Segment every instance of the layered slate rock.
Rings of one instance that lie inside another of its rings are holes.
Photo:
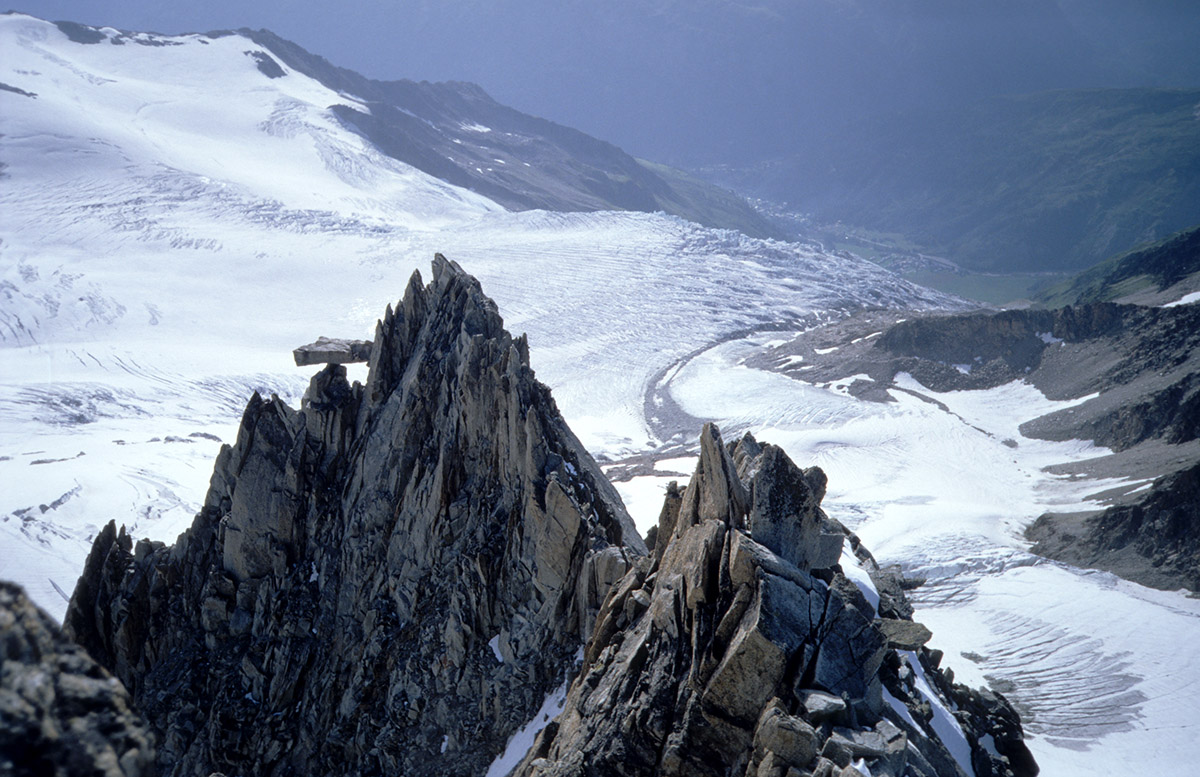
[[[0,774],[16,777],[92,775],[99,777],[136,777],[153,774],[154,739],[144,721],[132,709],[131,700],[124,686],[63,634],[57,624],[29,600],[20,586],[0,581]]]
[[[589,774],[622,775],[746,775],[778,777],[856,775],[855,762],[877,776],[992,775],[1035,775],[1038,769],[1024,744],[1015,712],[998,694],[971,692],[937,670],[938,655],[922,647],[929,633],[914,623],[898,582],[883,575],[856,539],[819,510],[826,478],[819,469],[800,470],[781,450],[746,437],[726,448],[711,424],[703,430],[698,468],[682,495],[669,494],[659,523],[653,555],[636,562],[605,600],[580,673],[571,686],[561,716],[543,731],[516,774],[541,777]],[[844,540],[874,574],[877,607],[842,572]]]
[[[160,736],[160,773],[478,775],[571,668],[610,586],[646,551],[614,490],[564,423],[547,388],[533,378],[525,338],[512,338],[476,281],[439,255],[428,287],[415,273],[402,301],[380,321],[370,355],[367,385],[348,384],[343,367],[331,364],[314,377],[298,412],[276,399],[251,398],[235,445],[221,450],[203,510],[174,546],[134,541],[111,525],[98,536],[69,608],[66,630],[123,680]]]

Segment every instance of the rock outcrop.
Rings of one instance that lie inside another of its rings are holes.
[[[1026,537],[1034,542],[1032,552],[1081,566],[1105,569],[1148,586],[1169,590],[1181,587],[1200,592],[1200,463],[1156,479],[1144,498],[1136,503],[1114,505],[1094,516],[1044,514],[1025,531]]]
[[[132,709],[129,694],[121,684],[64,635],[51,618],[32,604],[21,588],[11,583],[0,582],[0,774],[16,777],[67,777],[71,775],[95,775],[99,777],[136,777],[153,774],[154,740],[143,720]]]
[[[65,630],[124,682],[158,736],[159,774],[482,775],[512,740],[520,743],[536,723],[548,723],[515,772],[522,775],[850,775],[863,765],[876,775],[1018,777],[1037,774],[1015,714],[1002,697],[956,686],[942,673],[897,579],[881,573],[856,538],[819,509],[827,481],[819,468],[800,469],[778,448],[747,436],[726,448],[714,426],[704,427],[698,470],[685,490],[669,491],[650,550],[639,538],[612,487],[563,422],[547,389],[533,379],[524,338],[512,339],[475,280],[439,255],[428,288],[414,275],[402,302],[381,321],[372,345],[367,384],[348,384],[343,366],[330,365],[314,376],[299,411],[255,395],[247,406],[236,444],[220,453],[204,508],[173,546],[133,540],[112,522],[98,535],[69,607]],[[573,676],[562,714],[549,722],[548,699]]]
[[[322,336],[312,343],[295,348],[292,355],[297,366],[307,366],[317,364],[340,364],[365,362],[369,361],[373,343],[369,341],[330,338]]]
[[[702,433],[700,463],[682,495],[669,495],[658,525],[653,555],[638,561],[612,589],[601,610],[580,674],[571,686],[562,714],[542,733],[516,773],[531,777],[578,775],[858,775],[853,763],[869,768],[871,775],[1034,775],[1039,771],[1023,741],[1017,716],[1001,696],[956,686],[936,668],[940,656],[922,647],[930,633],[914,622],[900,586],[886,579],[850,534],[854,555],[875,571],[879,583],[862,589],[842,574],[844,530],[819,510],[826,479],[819,469],[800,470],[777,448],[747,437],[725,448],[711,424]]]
[[[331,364],[314,377],[298,412],[276,399],[251,398],[235,445],[221,450],[203,510],[173,546],[133,541],[112,523],[98,536],[69,607],[65,630],[122,679],[159,735],[159,774],[359,774],[478,775],[572,668],[610,586],[647,552],[611,485],[565,425],[547,389],[532,376],[525,338],[512,338],[476,281],[439,255],[428,287],[415,273],[402,301],[380,321],[370,355],[367,385],[348,384],[343,367]]]
[[[751,365],[788,371],[806,382],[825,383],[856,376],[847,387],[849,393],[864,400],[891,401],[897,373],[907,373],[934,392],[985,389],[1018,380],[1031,383],[1051,399],[1079,401],[1020,425],[1024,437],[1062,441],[1085,439],[1112,450],[1112,455],[1054,467],[1057,474],[1119,479],[1134,484],[1098,494],[1106,503],[1104,514],[1046,513],[1026,532],[1037,553],[1068,563],[1107,570],[1139,583],[1169,590],[1200,585],[1200,503],[1189,497],[1200,460],[1200,304],[1156,308],[1099,301],[1051,310],[1019,310],[896,320],[896,313],[874,311],[806,333],[784,347],[760,354]]]

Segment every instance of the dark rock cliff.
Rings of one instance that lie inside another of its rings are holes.
[[[154,740],[142,718],[133,711],[129,694],[121,684],[64,635],[50,617],[33,605],[19,586],[0,581],[0,774],[16,777],[68,777],[72,775],[94,775],[98,777],[136,777],[153,774]]]
[[[160,737],[160,774],[479,774],[570,669],[608,589],[645,550],[614,490],[563,422],[547,388],[534,379],[524,338],[512,339],[476,280],[439,255],[427,288],[415,273],[402,302],[378,324],[366,386],[347,383],[343,366],[330,365],[315,376],[298,412],[276,399],[252,397],[235,443],[220,453],[204,508],[173,546],[133,541],[110,524],[97,539],[70,605],[65,630],[123,680]]]
[[[978,775],[1033,775],[1039,771],[1023,741],[1016,714],[1001,697],[955,686],[935,668],[939,657],[922,647],[930,632],[914,622],[899,586],[879,575],[877,605],[840,572],[844,531],[818,508],[826,482],[820,469],[799,470],[781,450],[746,437],[726,449],[714,427],[704,428],[699,465],[683,495],[669,495],[661,515],[653,555],[638,561],[612,590],[604,604],[580,674],[572,684],[561,716],[543,731],[517,773],[537,777],[579,775],[857,775],[852,761],[869,768],[872,775],[961,775],[967,765]],[[930,692],[927,677],[946,692],[960,711],[952,716]],[[859,547],[857,554],[875,568],[868,554]],[[957,724],[963,733],[946,735]]]
[[[1187,469],[1158,478],[1143,499],[1135,503],[1114,505],[1096,515],[1078,516],[1046,514],[1040,517],[1026,532],[1027,538],[1034,541],[1032,552],[1082,566],[1102,568],[1150,586],[1166,589],[1183,587],[1200,592],[1200,463]]]

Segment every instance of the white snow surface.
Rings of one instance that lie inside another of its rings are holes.
[[[504,658],[499,645],[500,635],[498,633],[488,641],[488,645],[492,652],[498,663],[504,663]]]
[[[860,564],[848,545],[844,545],[840,565],[846,577],[858,587],[873,611],[877,614],[880,598],[876,587],[869,574]]]
[[[1172,753],[1154,764],[1156,773],[1184,775],[1200,758],[1200,653],[1176,647],[1200,644],[1200,601],[1036,559],[1020,532],[1043,511],[1087,508],[1090,494],[1122,483],[1065,479],[1044,468],[1105,453],[1088,443],[1036,441],[1019,434],[1020,422],[1071,403],[1053,403],[1022,382],[987,391],[936,394],[905,377],[889,405],[857,401],[842,382],[825,389],[743,364],[781,334],[736,339],[741,332],[795,321],[797,329],[863,306],[927,309],[954,303],[864,262],[823,254],[808,246],[752,239],[658,214],[513,212],[384,156],[337,120],[330,105],[364,106],[295,72],[269,80],[246,52],[262,50],[245,37],[141,37],[163,45],[72,44],[54,25],[14,13],[0,18],[0,82],[37,97],[0,89],[0,481],[0,577],[23,584],[35,601],[60,618],[95,533],[112,518],[136,536],[171,542],[199,510],[219,445],[233,441],[244,402],[254,390],[297,403],[314,368],[295,369],[290,350],[319,336],[372,337],[375,319],[438,250],[478,277],[514,333],[529,333],[532,364],[585,447],[612,460],[663,446],[671,403],[696,420],[716,420],[729,440],[746,430],[784,447],[800,466],[821,465],[830,477],[825,509],[857,531],[881,564],[897,564],[928,582],[914,592],[918,613],[962,682],[995,684],[1018,704],[1044,775],[1116,775],[1143,771],[1147,754]],[[671,464],[618,487],[644,530],[656,519]],[[566,687],[547,700],[546,715],[559,706]],[[529,746],[514,738],[515,759]]]
[[[155,45],[71,42],[51,23],[14,13],[0,18],[0,81],[35,97],[0,89],[0,161],[5,165],[0,218],[0,470],[0,575],[24,584],[38,603],[61,617],[93,535],[113,517],[136,535],[171,542],[199,509],[219,444],[232,442],[244,403],[254,389],[297,402],[313,369],[295,369],[290,351],[320,335],[370,337],[385,306],[400,297],[410,274],[441,251],[480,279],[515,333],[529,333],[533,365],[582,441],[595,453],[616,456],[656,444],[642,413],[643,392],[653,373],[693,350],[737,330],[823,311],[877,304],[935,307],[947,300],[865,263],[825,255],[806,246],[756,240],[658,214],[507,212],[493,202],[392,160],[338,122],[329,105],[363,106],[296,72],[268,79],[249,55],[262,49],[242,36],[141,36]]]
[[[933,689],[915,652],[911,651],[901,651],[914,675],[914,684],[917,690],[930,705],[933,714],[930,724],[963,772],[969,777],[976,777],[971,761],[971,749],[959,723],[948,707],[944,699]]]

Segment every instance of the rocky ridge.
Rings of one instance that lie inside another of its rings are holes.
[[[314,377],[298,412],[277,399],[251,398],[235,445],[221,450],[203,510],[174,546],[132,540],[112,523],[98,536],[70,605],[65,630],[122,680],[159,735],[159,770],[162,775],[253,774],[479,774],[571,668],[608,588],[645,549],[614,490],[563,422],[548,391],[529,370],[527,342],[506,333],[494,304],[458,266],[438,255],[428,287],[414,274],[403,300],[377,325],[366,386],[348,383],[341,365],[329,365]]]
[[[1001,696],[955,686],[906,601],[898,578],[881,572],[857,539],[823,514],[824,473],[797,468],[779,448],[746,437],[726,447],[714,426],[703,429],[700,466],[686,489],[669,493],[649,548],[636,533],[613,488],[564,424],[547,389],[532,377],[525,338],[511,338],[475,280],[439,255],[428,287],[415,274],[400,304],[377,325],[366,384],[348,384],[343,367],[333,363],[314,375],[300,410],[255,395],[248,404],[236,443],[221,450],[204,508],[174,546],[136,542],[112,522],[98,536],[69,607],[65,631],[122,680],[158,736],[158,773],[480,775],[565,680],[575,677],[561,715],[546,727],[516,773],[829,775],[862,765],[878,775],[1036,775],[1016,714]],[[874,582],[850,582],[862,563]]]
[[[1115,504],[1096,514],[1084,516],[1044,514],[1027,529],[1026,537],[1033,541],[1032,552],[1081,566],[1107,569],[1119,575],[1162,589],[1185,587],[1192,591],[1200,591],[1200,518],[1197,507],[1200,503],[1200,467],[1200,463],[1156,479],[1143,499],[1127,504]]]
[[[819,510],[826,478],[819,468],[801,470],[778,448],[747,436],[725,447],[715,426],[705,425],[698,468],[684,492],[670,492],[659,519],[652,556],[639,559],[608,595],[562,714],[544,730],[515,774],[542,777],[584,774],[639,775],[754,775],[778,777],[859,775],[862,766],[873,775],[1033,775],[1039,771],[1023,741],[1016,714],[998,694],[970,691],[937,670],[940,654],[923,647],[931,634],[914,621],[897,579],[881,572],[858,540]],[[873,573],[874,584],[861,589],[841,572],[843,540]],[[956,704],[953,715],[930,688],[927,677]]]
[[[125,687],[64,635],[60,627],[30,601],[19,586],[0,581],[0,773],[14,777],[92,775],[99,777],[135,777],[152,774],[155,754],[154,737],[134,709]]]
[[[1077,276],[1038,295],[1037,301],[1047,307],[1101,301],[1111,301],[1151,306],[1169,304],[1200,287],[1200,227],[1191,227],[1150,245],[1144,245],[1095,265]]]

